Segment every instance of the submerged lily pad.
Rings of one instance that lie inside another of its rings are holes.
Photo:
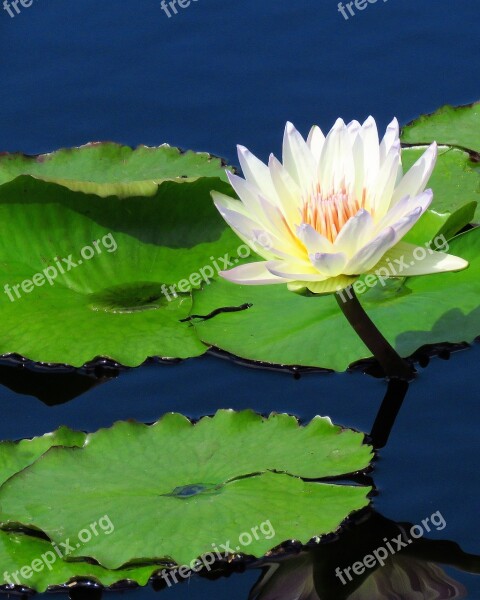
[[[480,152],[480,103],[475,103],[471,105],[456,107],[444,106],[431,115],[424,115],[404,127],[402,133],[402,141],[415,144],[436,142],[443,144],[458,146]]]
[[[21,586],[40,592],[46,591],[49,587],[66,585],[73,581],[86,580],[99,583],[104,586],[110,586],[121,581],[132,581],[140,585],[146,585],[152,573],[162,568],[161,565],[132,566],[128,568],[117,570],[108,570],[99,565],[89,563],[85,561],[69,561],[57,554],[54,547],[49,541],[22,533],[0,531],[0,563],[2,567],[0,571],[0,585]],[[62,546],[58,549],[62,553]]]
[[[349,514],[368,505],[368,487],[302,481],[299,477],[314,479],[341,476],[367,468],[372,458],[372,448],[364,444],[362,434],[334,426],[329,419],[317,417],[304,427],[299,427],[295,418],[279,414],[263,418],[249,410],[239,413],[224,410],[193,425],[182,415],[168,414],[152,426],[131,422],[118,422],[113,427],[88,435],[83,449],[56,447],[5,483],[0,490],[1,518],[4,524],[20,524],[42,530],[56,543],[69,538],[74,549],[70,556],[89,556],[108,568],[117,568],[132,560],[171,559],[179,564],[186,564],[215,548],[229,552],[259,555],[286,540],[295,539],[306,542],[314,536],[333,532]],[[76,543],[83,528],[99,519],[106,514],[114,528],[110,535],[97,535],[84,544]]]
[[[35,361],[80,366],[100,355],[128,366],[137,366],[149,357],[184,358],[202,354],[206,349],[184,319],[189,316],[191,305],[191,288],[209,280],[221,266],[220,258],[239,247],[238,239],[226,226],[211,202],[211,188],[230,193],[220,161],[204,163],[206,159],[190,153],[182,155],[172,148],[147,149],[128,154],[124,162],[118,163],[127,150],[108,145],[61,152],[37,163],[32,159],[0,157],[0,169],[7,163],[12,172],[17,161],[31,167],[24,172],[46,171],[50,174],[64,172],[65,177],[75,177],[104,182],[109,178],[163,176],[153,196],[107,197],[71,191],[62,185],[20,175],[0,185],[0,354],[16,353]],[[104,173],[96,163],[102,164],[102,156],[109,167]],[[179,177],[169,181],[175,171]]]
[[[239,286],[224,280],[217,280],[204,290],[196,293],[193,310],[196,315],[206,315],[223,306],[251,305],[248,309],[233,313],[220,313],[208,320],[196,319],[194,323],[200,338],[207,344],[218,347],[242,358],[279,364],[313,366],[343,371],[353,362],[370,357],[370,353],[346,321],[333,296],[305,297],[289,292],[284,285],[264,286]],[[391,284],[383,286],[379,281],[359,295],[361,303],[379,329],[402,356],[408,356],[425,344],[448,342],[472,342],[480,333],[480,311],[477,304],[480,293],[480,228],[476,228],[450,241],[449,252],[470,261],[469,267],[461,272],[412,277],[405,280],[385,280]]]

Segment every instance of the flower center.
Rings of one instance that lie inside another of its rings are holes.
[[[358,200],[353,193],[349,192],[343,184],[338,191],[323,194],[319,183],[316,187],[303,201],[303,205],[301,209],[301,214],[302,222],[310,225],[318,232],[328,239],[333,243],[342,228],[350,218],[356,215],[360,209],[365,208],[366,198],[366,192],[364,188],[361,200]]]

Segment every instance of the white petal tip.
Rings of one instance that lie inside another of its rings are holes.
[[[445,266],[451,271],[460,271],[465,269],[469,266],[469,262],[465,260],[460,257],[457,257],[452,255],[448,255],[448,259],[445,260]]]
[[[346,125],[343,119],[341,118],[337,118],[333,127],[332,130],[338,130],[346,128]]]

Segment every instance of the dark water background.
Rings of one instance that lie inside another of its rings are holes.
[[[479,6],[474,0],[391,0],[373,4],[346,22],[337,10],[336,0],[245,0],[238,2],[199,0],[169,19],[161,9],[159,0],[37,0],[12,20],[0,7],[0,150],[38,153],[98,140],[154,145],[166,142],[186,148],[209,151],[235,162],[235,143],[245,144],[265,159],[270,150],[279,153],[283,124],[290,119],[305,133],[314,121],[328,130],[337,116],[362,119],[372,113],[383,128],[395,114],[403,124],[446,103],[460,104],[478,100],[480,75]],[[44,434],[62,424],[89,431],[129,417],[152,423],[164,412],[174,410],[196,417],[224,407],[291,412],[308,421],[315,414],[328,414],[336,422],[369,432],[385,390],[385,383],[359,373],[338,375],[308,374],[297,380],[290,374],[255,370],[210,356],[171,366],[154,365],[132,370],[66,404],[48,407],[35,398],[0,387],[1,414],[0,440]],[[478,374],[480,346],[453,355],[449,361],[434,358],[410,389],[389,442],[375,468],[374,479],[380,493],[374,500],[375,508],[387,518],[417,523],[439,509],[448,525],[429,537],[456,540],[466,552],[479,553],[479,505],[480,477],[478,469],[480,412]],[[214,582],[197,578],[165,592],[172,598],[226,598],[244,600],[258,575],[257,571]],[[480,599],[480,582],[471,576],[447,570],[470,589],[469,598]],[[144,600],[155,592],[150,589],[128,592],[132,600]]]

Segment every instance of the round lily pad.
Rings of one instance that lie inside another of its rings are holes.
[[[428,184],[434,193],[434,198],[430,208],[440,213],[453,212],[469,203],[480,202],[480,173],[477,164],[472,161],[468,153],[459,149],[440,145],[437,162]],[[402,161],[405,172],[416,162],[425,151],[425,147],[415,147],[411,148],[404,148],[402,152]],[[480,222],[480,210],[478,206],[473,218],[475,222]]]
[[[458,146],[480,152],[480,102],[469,105],[457,107],[444,106],[431,115],[423,115],[403,128],[402,137],[403,142],[416,144],[436,142],[443,144]]]
[[[138,366],[149,357],[184,358],[202,355],[212,343],[225,349],[240,347],[240,356],[260,354],[268,361],[270,354],[259,347],[243,350],[242,332],[232,346],[228,328],[221,336],[198,333],[189,320],[191,314],[208,314],[219,308],[244,306],[238,301],[240,290],[231,293],[218,278],[218,271],[254,258],[216,211],[209,195],[212,189],[234,194],[225,180],[224,164],[206,154],[184,153],[168,146],[133,150],[114,144],[95,144],[42,156],[2,155],[0,161],[0,355],[17,354],[38,362],[67,364],[79,367],[101,356],[127,366]],[[450,237],[473,219],[474,204],[479,197],[479,175],[468,154],[458,149],[442,147],[431,183],[435,193],[433,211],[424,215],[408,239],[417,242],[436,231]],[[299,338],[286,357],[280,346],[274,355],[299,363],[305,355],[304,341]],[[424,149],[410,148],[404,150],[404,165],[407,169]],[[262,288],[248,293],[265,295],[265,301],[282,291]],[[360,357],[366,351],[355,341],[349,356]],[[233,313],[223,315],[221,320],[243,318]],[[318,363],[309,351],[306,364]],[[219,323],[217,316],[210,323],[213,329]],[[375,300],[380,303],[386,296],[379,294]]]
[[[348,324],[332,295],[326,296],[306,297],[289,292],[285,286],[239,286],[224,280],[217,280],[204,290],[196,293],[193,311],[196,315],[207,315],[224,306],[250,306],[239,312],[218,313],[207,320],[195,319],[194,324],[199,336],[206,344],[218,347],[242,358],[279,364],[320,367],[343,371],[352,363],[370,356],[369,351]],[[448,251],[469,261],[469,267],[463,271],[400,279],[374,280],[371,287],[364,285],[364,294],[358,294],[363,306],[376,325],[400,354],[406,357],[425,344],[448,342],[472,342],[480,333],[480,312],[478,306],[480,291],[480,228],[476,228],[451,240]]]
[[[37,179],[58,183],[74,191],[81,191],[103,197],[110,196],[126,197],[155,194],[159,184],[167,180],[192,181],[200,177],[219,177],[226,181],[222,160],[205,153],[185,152],[165,144],[157,148],[141,146],[135,149],[115,143],[88,143],[78,148],[62,149],[52,153],[35,156],[28,156],[21,154],[1,154],[0,159],[0,185],[13,180],[22,175],[29,175]]]
[[[168,414],[152,426],[131,422],[118,422],[113,427],[88,435],[83,448],[54,447],[31,465],[7,481],[0,489],[1,518],[4,525],[19,524],[44,531],[51,540],[59,543],[68,538],[73,549],[71,556],[91,557],[107,568],[117,568],[133,560],[155,560],[170,559],[179,564],[186,564],[215,549],[224,554],[237,553],[259,556],[285,540],[297,539],[304,543],[313,537],[335,531],[349,514],[368,505],[369,487],[300,480],[343,476],[365,469],[372,459],[372,448],[363,443],[363,434],[335,427],[329,419],[317,417],[301,428],[295,418],[280,414],[264,418],[250,411],[238,412],[223,410],[194,424],[179,414]],[[111,534],[94,536],[85,543],[79,543],[80,531],[106,514],[114,529]]]
[[[184,358],[202,354],[206,349],[186,322],[191,306],[191,289],[209,281],[222,265],[220,258],[239,247],[238,239],[225,225],[212,203],[209,191],[217,188],[231,194],[221,162],[206,155],[182,154],[170,147],[132,151],[115,145],[108,144],[65,151],[35,159],[9,155],[0,157],[0,174],[4,170],[4,182],[0,189],[0,354],[16,353],[38,362],[80,366],[102,355],[126,366],[137,366],[149,357]],[[133,182],[156,177],[153,196],[136,190],[137,195],[126,197],[115,188],[119,181]],[[66,179],[76,185],[63,186]],[[112,188],[95,189],[96,184]]]

